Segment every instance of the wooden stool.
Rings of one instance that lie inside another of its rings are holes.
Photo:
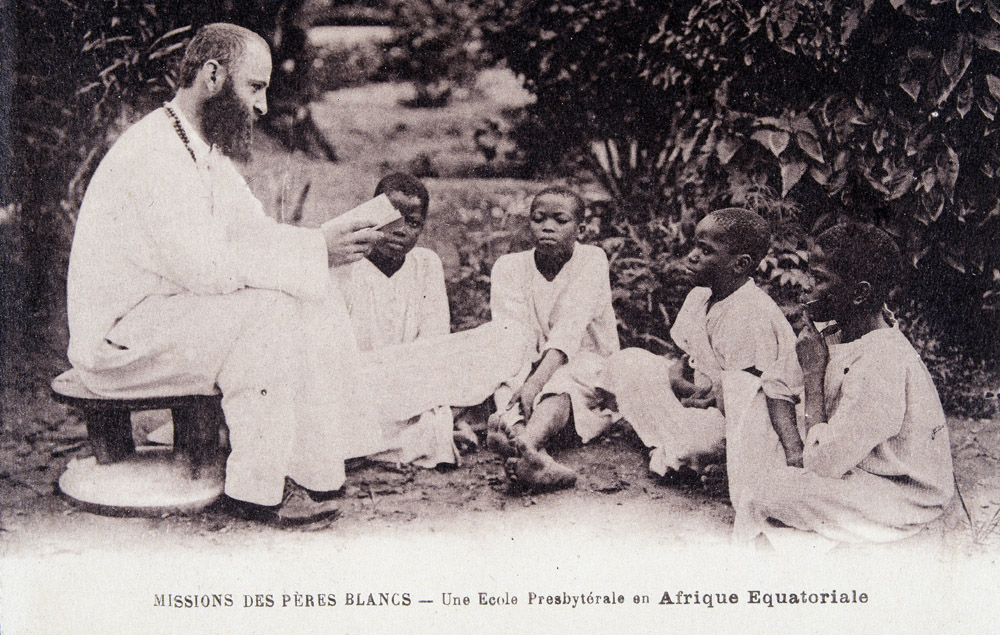
[[[83,413],[94,458],[72,460],[59,480],[60,491],[73,501],[92,511],[114,515],[158,515],[168,512],[196,512],[214,502],[223,492],[224,473],[219,450],[219,428],[224,422],[220,394],[118,399],[103,398],[85,387],[73,369],[55,377],[52,383],[52,396],[58,402],[80,409]],[[172,415],[174,431],[174,449],[146,447],[136,449],[132,434],[131,413],[135,411],[169,409]]]

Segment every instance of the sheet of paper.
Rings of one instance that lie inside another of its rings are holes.
[[[384,193],[328,221],[322,225],[323,230],[332,227],[345,227],[355,221],[363,220],[374,223],[375,228],[379,229],[400,218],[401,214],[392,204]]]

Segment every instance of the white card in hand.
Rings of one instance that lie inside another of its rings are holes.
[[[323,230],[332,227],[342,228],[356,221],[366,221],[374,223],[374,229],[379,229],[400,218],[401,214],[392,204],[385,194],[380,195],[328,221],[322,225]]]

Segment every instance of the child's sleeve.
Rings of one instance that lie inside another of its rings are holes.
[[[528,307],[525,296],[525,291],[517,273],[517,263],[512,254],[498,259],[494,265],[491,272],[490,304],[492,320],[512,320],[525,325],[530,324]]]
[[[589,324],[601,315],[604,308],[612,303],[608,260],[603,251],[596,247],[586,250],[586,258],[566,288],[559,297],[553,310],[550,326],[550,331],[543,349],[554,349],[562,351],[568,358],[572,358],[579,349]]]
[[[723,371],[745,370],[758,376],[761,380],[762,388],[766,396],[775,399],[794,401],[801,385],[801,371],[796,357],[794,332],[783,317],[784,324],[774,323],[758,312],[752,310],[733,314],[720,329],[712,344]]]
[[[417,337],[432,337],[450,333],[450,312],[442,264],[439,257],[431,251],[427,251],[424,258],[420,294],[420,321],[418,327]]]
[[[804,468],[823,477],[839,478],[860,464],[875,447],[899,433],[902,427],[906,409],[906,368],[894,360],[873,350],[849,368],[841,388],[841,397],[828,422],[815,424],[810,430],[805,441]]]

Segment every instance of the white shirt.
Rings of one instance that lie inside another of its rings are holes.
[[[549,349],[561,350],[571,361],[579,351],[587,351],[605,357],[619,350],[617,324],[612,303],[608,259],[601,248],[590,245],[576,244],[572,255],[552,281],[547,281],[536,268],[533,250],[500,256],[494,265],[491,276],[491,311],[493,320],[514,320],[532,329],[535,339],[535,349],[540,354]]]
[[[689,365],[715,382],[720,381],[722,371],[737,371],[755,368],[759,371],[763,390],[768,397],[790,400],[801,390],[802,379],[795,348],[796,335],[777,304],[750,279],[744,285],[722,300],[708,307],[712,291],[704,287],[696,287],[689,292],[671,328],[671,338],[689,357]]]
[[[945,417],[932,379],[913,347],[897,328],[884,328],[873,331],[850,343],[832,345],[824,382],[826,405],[829,421],[813,426],[807,435],[804,452],[804,469],[825,477],[840,478],[854,470],[892,479],[909,500],[926,506],[940,505],[949,500],[953,490],[952,461]]]
[[[419,338],[447,335],[450,331],[450,315],[442,265],[439,256],[429,249],[416,247],[406,254],[402,267],[391,276],[387,276],[367,259],[333,269],[333,274],[345,298],[351,317],[359,350],[366,351],[414,341]]]

